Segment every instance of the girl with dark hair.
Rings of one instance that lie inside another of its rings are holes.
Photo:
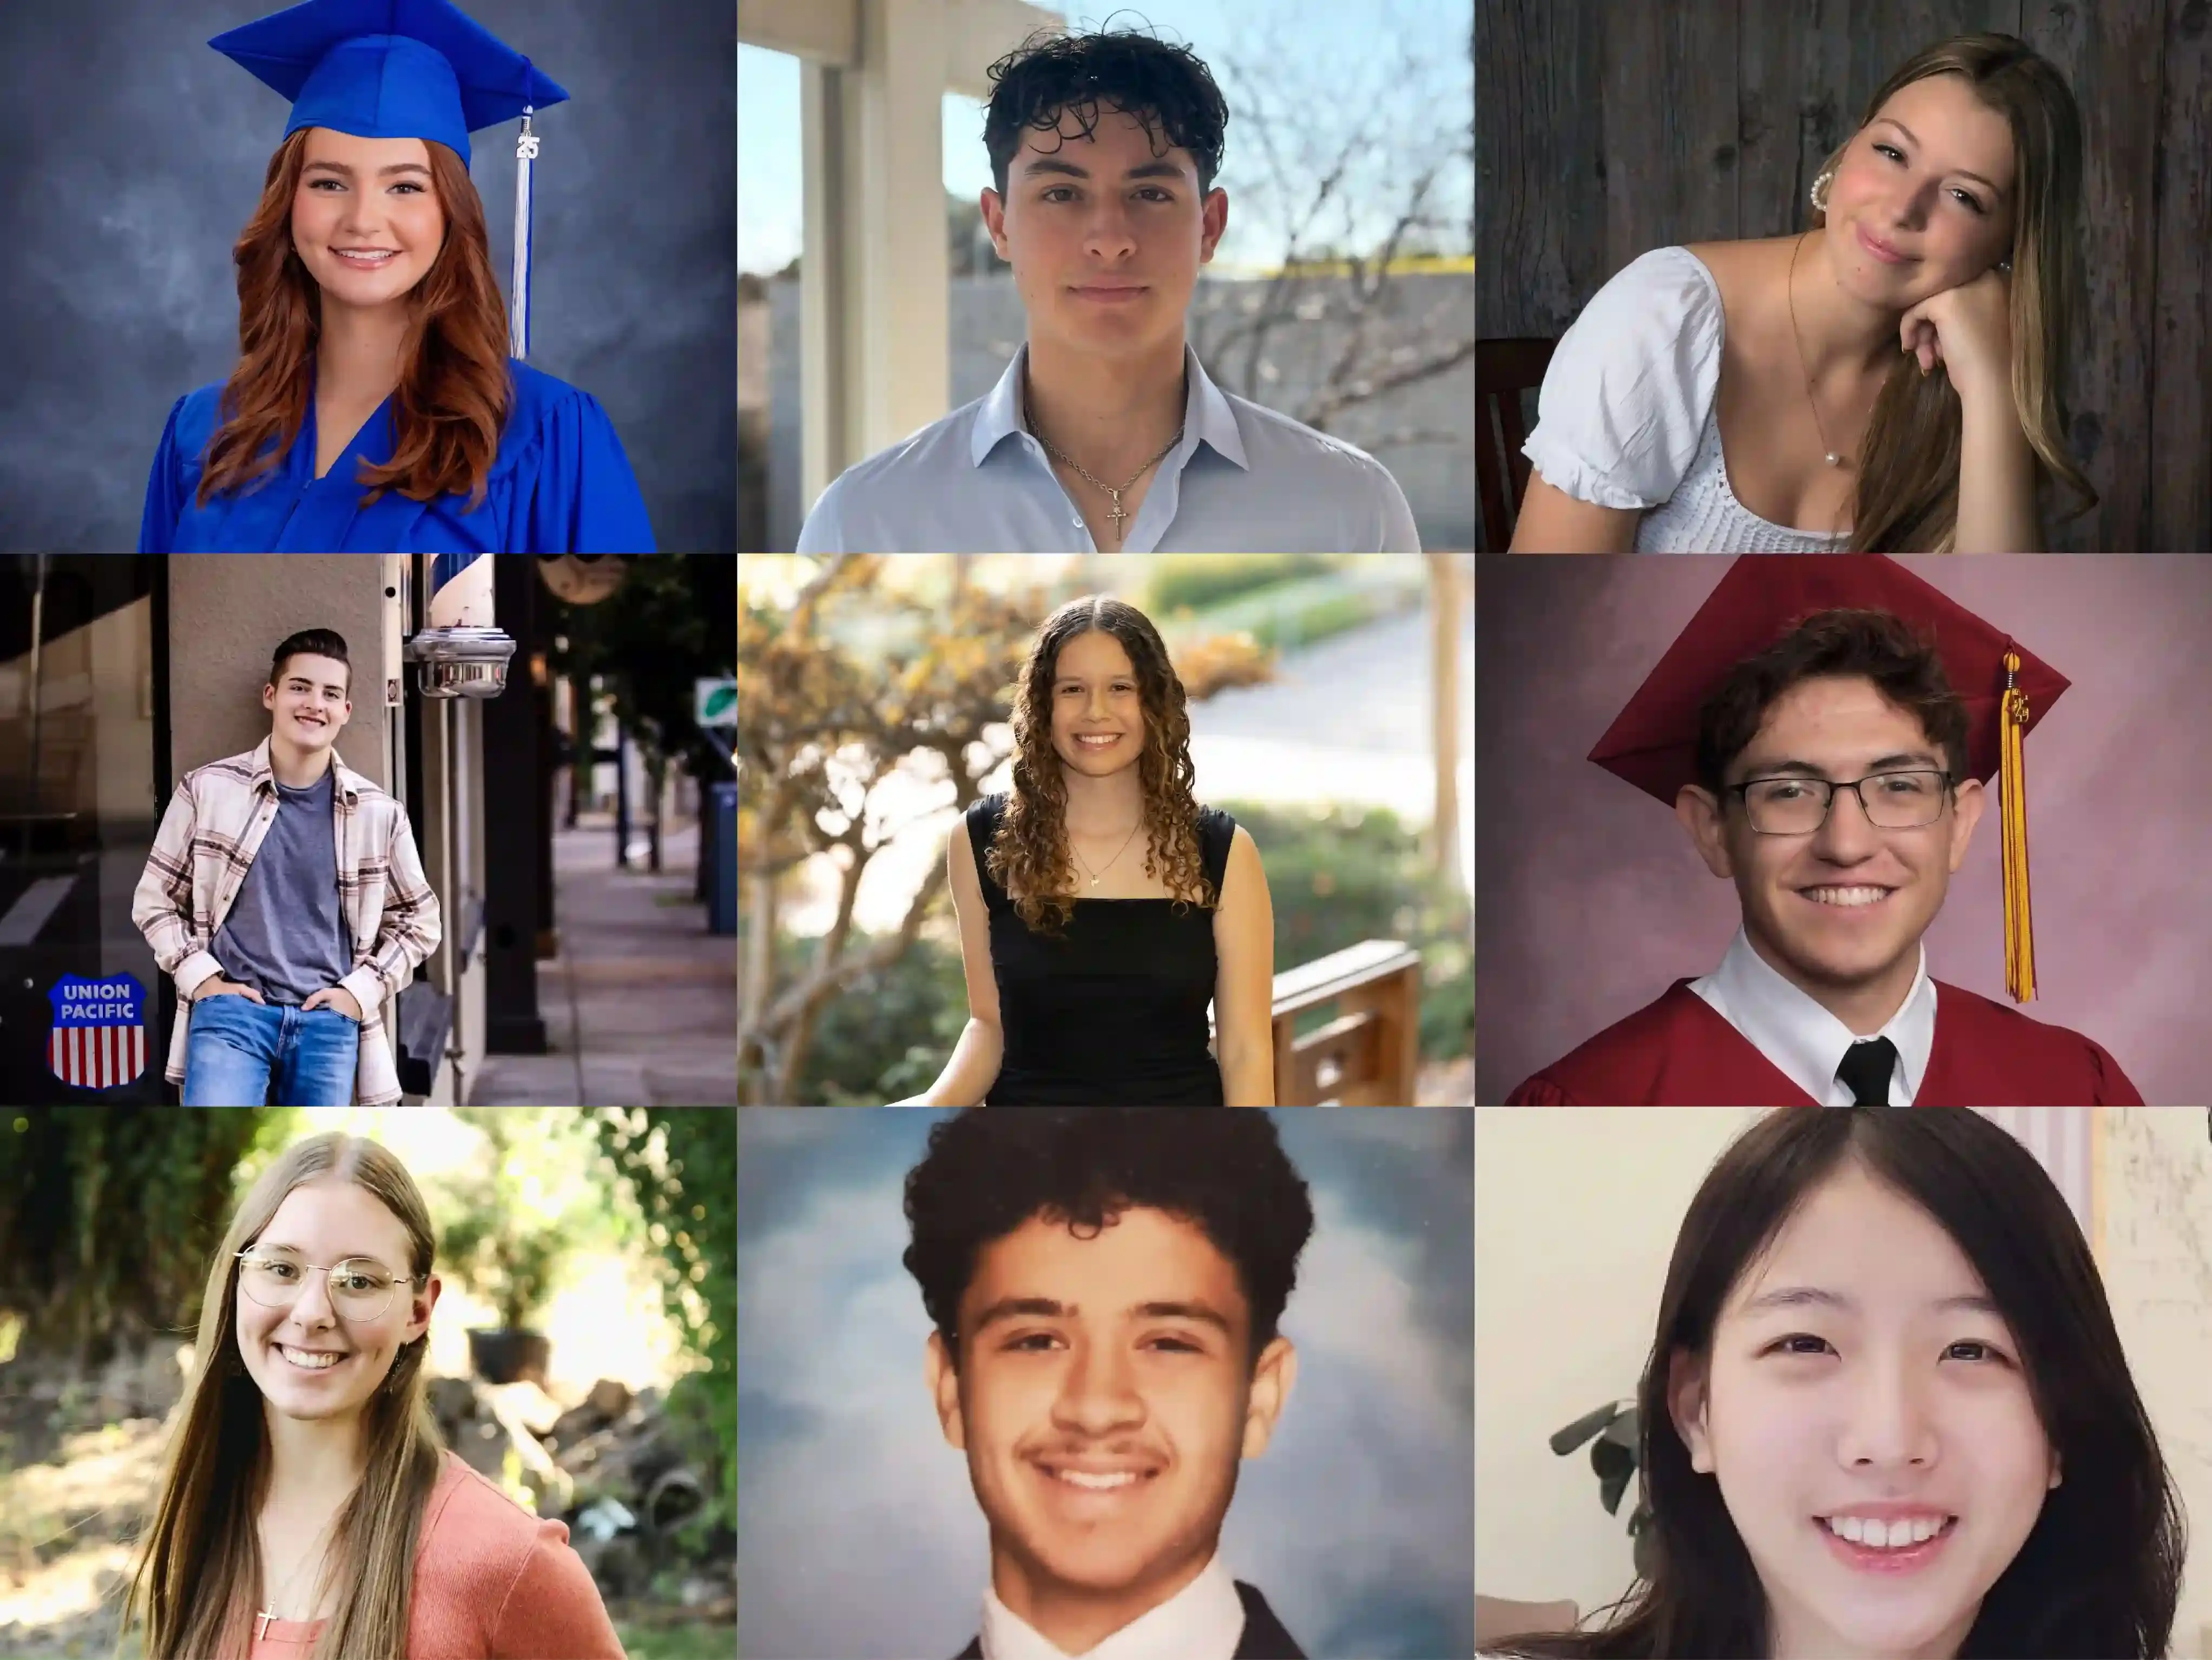
[[[427,1400],[428,1327],[440,1295],[432,1226],[418,1187],[403,1164],[380,1144],[332,1131],[293,1143],[240,1201],[209,1272],[194,1347],[195,1368],[176,1413],[155,1510],[127,1592],[125,1628],[142,1627],[146,1660],[617,1660],[624,1652],[563,1523],[533,1517],[441,1445]]]
[[[917,1105],[1273,1105],[1273,921],[1265,873],[1253,838],[1225,813],[1195,803],[1186,692],[1153,623],[1127,602],[1098,594],[1066,602],[1041,628],[1018,679],[1012,790],[978,800],[954,828],[946,857],[963,948],[970,1019],[942,1074]],[[1218,1038],[1209,1054],[1206,1016],[1212,1001]]]
[[[228,381],[192,392],[173,406],[148,483],[139,551],[642,552],[655,545],[635,477],[608,417],[590,395],[518,361],[527,350],[527,193],[519,207],[517,289],[512,327],[490,261],[483,207],[469,174],[470,131],[524,116],[523,157],[537,154],[527,117],[568,94],[445,0],[308,0],[210,42],[294,103],[285,137],[269,163],[261,204],[237,243],[240,356]]]
[[[1650,1567],[1600,1629],[1503,1639],[1492,1650],[1516,1657],[1916,1660],[2160,1660],[2173,1632],[2186,1540],[2179,1497],[2132,1377],[2087,1242],[2056,1185],[2019,1140],[1976,1112],[1845,1110],[1769,1113],[1729,1149],[1693,1197],[1669,1264],[1637,1407]]]
[[[1553,355],[1525,453],[1536,469],[1513,538],[1516,552],[2031,551],[2045,546],[2038,491],[2062,482],[2089,508],[2098,498],[2070,450],[2063,386],[2079,313],[2082,132],[2077,104],[2060,70],[2014,36],[1986,33],[1954,36],[1917,54],[1892,74],[1868,103],[1862,123],[1809,181],[1808,227],[1799,234],[1656,248],[1630,263],[1593,296]]]

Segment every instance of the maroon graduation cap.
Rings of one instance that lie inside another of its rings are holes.
[[[1951,685],[1966,706],[1968,770],[1980,782],[1999,775],[2005,903],[2007,984],[2016,1002],[2033,998],[2034,986],[2021,740],[2068,687],[2069,681],[2002,630],[1884,555],[1813,554],[1740,556],[1590,752],[1589,758],[1671,807],[1681,786],[1696,782],[1695,754],[1700,708],[1707,697],[1738,663],[1766,649],[1813,613],[1839,608],[1878,610],[1894,615],[1935,644]]]

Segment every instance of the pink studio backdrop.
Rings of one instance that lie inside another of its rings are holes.
[[[1741,917],[1733,884],[1708,873],[1669,810],[1584,757],[1729,567],[1728,556],[1484,556],[1479,562],[1477,620],[1477,1102],[1498,1104],[1524,1079],[1662,994],[1675,978],[1707,974],[1720,962]],[[2212,1103],[2212,1031],[2203,1016],[2203,989],[2212,982],[2212,557],[2185,555],[1908,556],[1899,562],[2035,652],[2072,683],[2028,736],[2025,752],[2038,993],[2023,1013],[2087,1034],[2111,1051],[2151,1105]],[[1989,807],[1925,941],[1932,976],[2012,1006],[2004,987],[2000,841],[1994,779]]]

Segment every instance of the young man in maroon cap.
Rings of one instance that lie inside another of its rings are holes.
[[[2069,683],[1997,630],[1886,556],[1807,556],[1739,559],[1589,757],[1671,806],[1710,871],[1736,884],[1743,925],[1715,973],[1684,982],[1524,1082],[1510,1104],[1892,1105],[2142,1104],[2114,1058],[2092,1040],[1929,976],[1923,942],[1990,800],[1984,784],[2003,769],[2008,983],[2016,1001],[2034,995],[2019,742]]]

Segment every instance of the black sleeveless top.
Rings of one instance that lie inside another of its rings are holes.
[[[988,852],[1008,800],[1004,792],[981,798],[965,816],[989,920],[990,949],[1005,1042],[1000,1068],[984,1104],[1219,1106],[1224,1104],[1221,1073],[1207,1046],[1206,1007],[1214,995],[1218,967],[1212,909],[1163,898],[1079,899],[1059,937],[1028,927],[988,866]],[[1198,824],[1202,869],[1219,895],[1236,824],[1224,812],[1200,807]]]

